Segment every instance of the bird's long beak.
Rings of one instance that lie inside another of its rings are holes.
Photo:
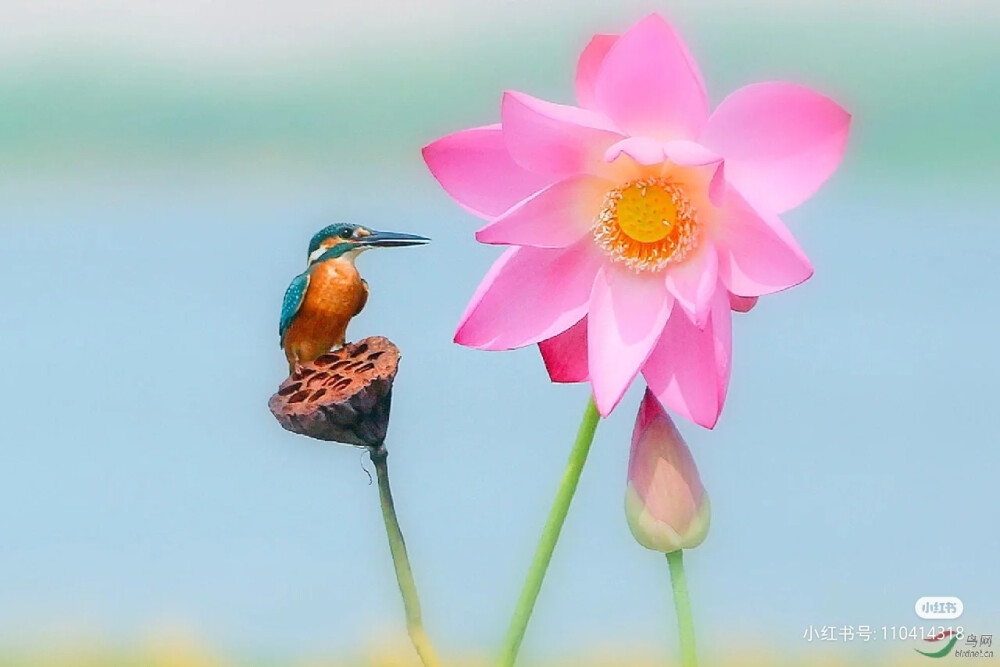
[[[369,235],[360,238],[358,245],[372,247],[397,247],[417,245],[421,245],[431,241],[428,238],[416,235],[392,232],[380,231],[374,231]]]

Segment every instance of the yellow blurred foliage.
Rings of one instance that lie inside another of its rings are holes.
[[[138,648],[117,650],[84,644],[54,648],[11,650],[0,649],[0,667],[420,667],[419,661],[406,646],[394,646],[366,650],[366,655],[356,658],[321,657],[308,659],[276,660],[225,657],[193,642],[176,640],[157,641]],[[724,655],[707,656],[700,661],[701,667],[915,667],[928,665],[927,659],[917,654],[896,653],[892,656],[874,653],[869,656],[834,656],[803,650],[792,652],[752,647],[745,651],[731,650]],[[663,656],[658,657],[634,655],[628,651],[616,652],[605,650],[588,652],[585,657],[554,658],[538,661],[527,658],[518,663],[520,667],[675,667],[679,661]],[[482,656],[446,656],[443,661],[447,667],[490,667],[489,658]]]

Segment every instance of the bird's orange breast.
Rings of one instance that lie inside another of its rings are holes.
[[[310,275],[310,280],[300,308],[285,336],[285,352],[291,365],[310,362],[333,348],[344,344],[348,323],[363,307],[367,298],[367,289],[352,261],[339,259],[325,261],[315,267]]]

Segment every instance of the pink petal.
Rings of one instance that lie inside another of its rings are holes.
[[[449,195],[470,212],[479,217],[490,218],[499,215],[518,202],[550,184],[552,179],[527,171],[516,164],[507,151],[500,125],[496,124],[454,133],[425,146],[422,151],[425,162],[433,175]]]
[[[665,139],[680,138],[696,138],[701,132],[708,118],[708,100],[703,80],[695,62],[684,43],[666,20],[653,13],[635,25],[612,46],[598,72],[595,90],[596,108],[606,113],[620,127],[632,135],[649,135]]]
[[[720,162],[714,173],[709,185],[709,199],[712,205],[718,208],[724,208],[727,185],[725,177],[725,162]]]
[[[587,343],[587,317],[562,333],[552,338],[541,341],[538,345],[551,381],[562,383],[584,382],[589,378]]]
[[[589,232],[606,192],[613,188],[614,184],[592,176],[576,176],[557,183],[515,206],[476,233],[476,238],[482,243],[556,248],[569,246]]]
[[[596,34],[583,50],[578,61],[576,74],[575,87],[577,100],[581,108],[594,109],[594,88],[599,68],[610,49],[617,40],[619,35],[607,34]]]
[[[763,213],[757,210],[735,189],[730,188],[727,193],[721,224],[714,230],[715,241],[719,249],[719,276],[729,291],[742,296],[756,296],[776,292],[804,282],[814,273],[811,264],[788,230],[776,215]]]
[[[609,163],[613,162],[623,153],[628,155],[639,164],[648,166],[660,164],[665,160],[664,144],[661,140],[650,137],[629,137],[615,143],[606,150],[604,160]]]
[[[643,367],[642,372],[650,388],[664,406],[707,428],[713,428],[721,411],[728,385],[731,353],[731,322],[728,298],[724,290],[716,290],[710,318],[703,330],[695,326],[682,309],[674,309],[655,348]]]
[[[509,250],[496,262],[482,282],[456,331],[455,342],[466,346],[490,350],[506,350],[533,344],[561,333],[580,320],[586,313],[592,284],[602,259],[592,240],[588,238],[568,248],[554,249],[520,247]]]
[[[844,109],[828,98],[804,87],[787,83],[762,83],[744,87],[729,95],[712,114],[701,142],[725,156],[728,180],[753,201],[779,213],[799,205],[817,191],[838,166],[845,149],[851,117]]]
[[[519,248],[514,248],[506,249],[493,264],[477,287],[472,297],[465,308],[459,322],[459,328],[460,330],[473,313],[501,272],[505,270],[506,265],[518,255]]]
[[[713,303],[711,316],[713,327],[718,397],[718,407],[720,414],[726,399],[731,372],[732,350],[732,318],[729,300],[726,296],[724,289],[719,289]]]
[[[640,136],[627,138],[615,143],[606,150],[604,158],[606,162],[612,162],[624,153],[630,156],[638,163],[646,166],[659,164],[667,160],[681,166],[703,166],[713,164],[721,164],[723,158],[712,151],[695,142],[684,140],[663,141],[653,137]]]
[[[663,152],[670,161],[681,166],[702,166],[721,162],[723,158],[714,152],[698,143],[688,140],[680,139],[668,141],[663,144]]]
[[[666,287],[689,316],[695,325],[700,328],[705,325],[718,283],[718,251],[708,238],[704,238],[696,253],[686,258],[683,263],[668,267],[666,278]]]
[[[618,403],[655,345],[671,311],[672,300],[659,277],[639,275],[609,264],[599,271],[593,285],[588,321],[588,361],[595,402],[602,416],[607,416]]]
[[[757,304],[759,297],[746,297],[740,296],[730,293],[729,296],[730,302],[730,306],[733,311],[744,313],[748,312]]]
[[[607,168],[602,159],[605,149],[624,137],[605,116],[593,111],[547,102],[522,93],[506,92],[503,98],[501,112],[504,138],[509,153],[518,164],[528,170],[555,178],[563,178],[583,173],[602,174]]]
[[[725,177],[724,161],[722,157],[699,143],[687,140],[672,140],[664,143],[663,152],[668,160],[678,165],[694,167],[716,165],[715,169],[709,184],[709,194],[710,202],[715,206],[720,208],[723,204],[726,184]]]

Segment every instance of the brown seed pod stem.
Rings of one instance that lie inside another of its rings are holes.
[[[421,607],[404,540],[396,514],[390,486],[387,465],[387,452],[384,444],[370,449],[370,456],[376,469],[381,505],[397,581],[403,600],[408,633],[412,643],[424,667],[437,667],[439,663],[423,627]]]
[[[270,411],[286,430],[317,439],[367,447],[377,475],[381,507],[396,576],[403,600],[408,634],[417,653],[425,667],[438,667],[439,663],[424,630],[419,600],[403,537],[396,514],[389,481],[385,442],[390,412],[392,385],[398,369],[399,350],[385,337],[371,337],[328,353],[309,363],[298,367],[280,386],[269,402]]]

